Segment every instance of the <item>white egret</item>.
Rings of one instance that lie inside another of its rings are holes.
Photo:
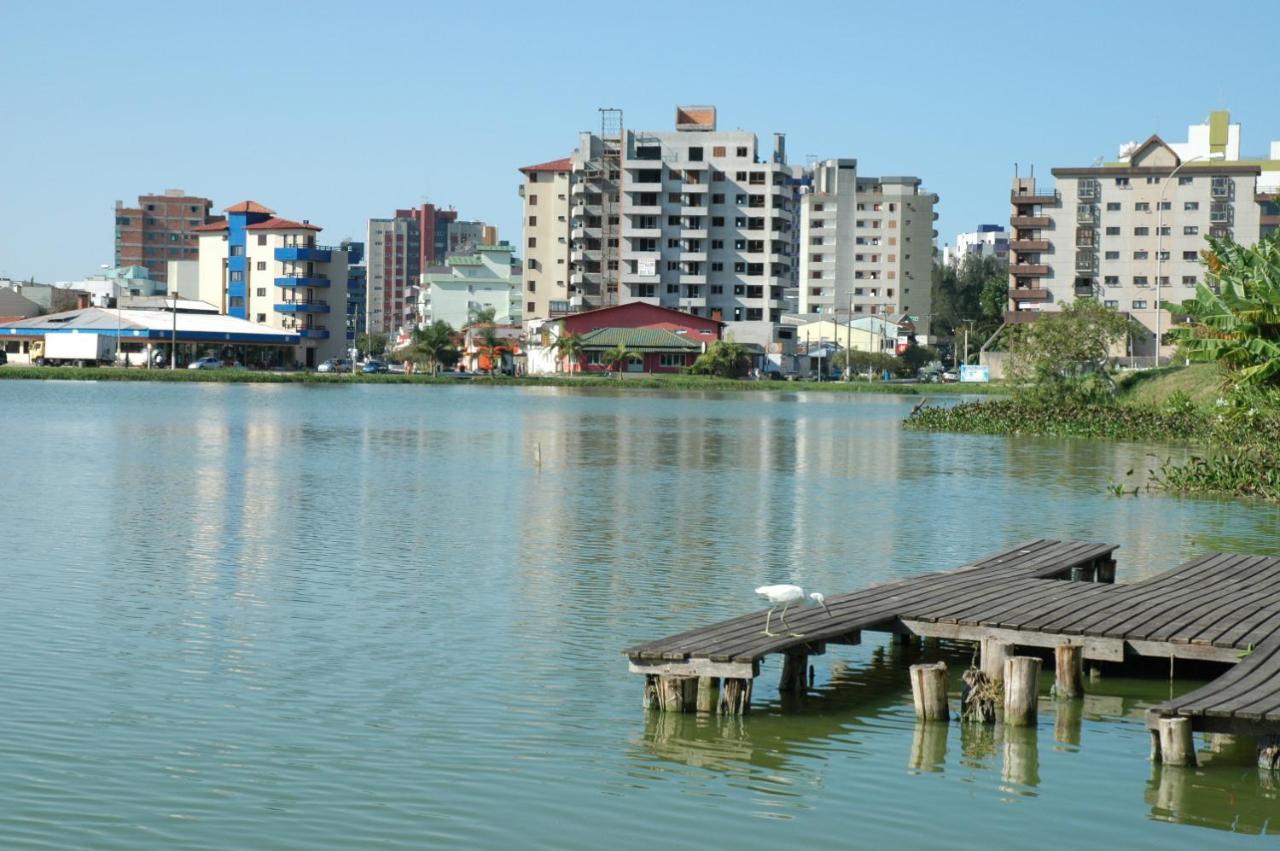
[[[789,584],[759,586],[755,589],[755,593],[767,599],[772,605],[768,612],[764,631],[764,635],[775,636],[779,635],[770,631],[771,619],[772,615],[780,604],[783,608],[780,617],[783,626],[787,631],[791,629],[785,619],[787,611],[791,605],[802,602],[806,599],[806,594],[801,586]],[[832,616],[830,610],[826,605],[824,595],[817,592],[807,594],[807,598],[815,604],[822,606],[829,616]],[[792,637],[804,637],[801,633],[789,632]]]

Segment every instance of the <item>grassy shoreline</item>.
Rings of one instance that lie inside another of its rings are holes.
[[[233,369],[213,370],[187,370],[0,366],[0,380],[147,381],[156,382],[324,384],[412,384],[417,385],[566,387],[624,390],[639,389],[796,392],[801,390],[840,393],[870,393],[916,395],[960,395],[1000,393],[1005,391],[1000,385],[940,384],[923,385],[876,382],[751,381],[688,375],[653,375],[617,377],[589,376],[476,377],[464,379],[426,375],[379,374],[323,374],[311,372],[280,373]]]

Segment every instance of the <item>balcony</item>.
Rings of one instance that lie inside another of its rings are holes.
[[[1038,309],[1028,309],[1026,310],[1014,310],[1006,311],[1004,317],[1006,323],[1013,324],[1023,324],[1035,321],[1039,318],[1040,312]]]
[[[707,283],[707,276],[704,274],[688,274],[681,272],[678,279],[680,284],[685,285],[703,285]]]
[[[1012,240],[1009,245],[1010,249],[1015,252],[1024,253],[1030,253],[1047,252],[1053,249],[1051,243],[1047,240]]]
[[[328,330],[321,328],[312,328],[308,329],[295,329],[295,332],[303,339],[316,339],[320,340],[329,338],[330,334]]]
[[[1010,293],[1011,298],[1016,301],[1047,301],[1050,297],[1049,290],[1042,288],[1014,288]]]
[[[1050,266],[1043,264],[1019,263],[1015,264],[1011,264],[1009,268],[1011,273],[1016,277],[1043,277],[1048,275],[1050,271]]]
[[[299,246],[275,247],[274,254],[274,260],[282,262],[292,262],[305,261],[326,263],[331,262],[332,252],[338,250],[328,246],[303,247]]]
[[[1011,191],[1011,202],[1014,204],[1057,204],[1060,200],[1060,194],[1055,190],[1032,190],[1024,192]]]
[[[703,308],[707,306],[707,301],[706,297],[696,296],[682,297],[678,300],[680,309],[699,308]]]
[[[274,311],[280,313],[329,313],[331,309],[326,301],[310,301],[302,299],[284,299],[274,304]]]
[[[1050,227],[1052,223],[1052,219],[1047,216],[1032,216],[1016,215],[1011,217],[1010,222],[1012,227],[1017,228],[1046,228]]]
[[[274,282],[276,287],[297,288],[327,288],[331,286],[331,281],[328,277],[308,276],[301,275],[293,276],[286,276],[275,277]]]
[[[1213,224],[1231,224],[1233,217],[1233,207],[1228,203],[1222,203],[1216,202],[1211,205],[1210,214],[1210,222]]]

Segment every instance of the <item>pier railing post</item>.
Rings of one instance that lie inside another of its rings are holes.
[[[949,709],[947,697],[948,678],[947,667],[943,661],[937,663],[912,665],[909,670],[916,716],[918,721],[949,721]]]
[[[1007,726],[1034,726],[1037,720],[1038,706],[1038,679],[1041,667],[1041,661],[1038,657],[1016,656],[1006,660],[1004,674],[1004,719]]]

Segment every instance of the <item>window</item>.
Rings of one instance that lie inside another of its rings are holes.
[[[1121,208],[1121,204],[1118,202],[1108,202],[1106,205],[1106,211],[1119,211]]]
[[[1109,236],[1120,236],[1120,227],[1106,227],[1105,234]]]
[[[713,149],[712,156],[717,157],[724,157],[726,154],[726,150],[725,146],[714,146]]]
[[[741,205],[747,203],[747,194],[735,194],[735,204]]]
[[[1148,176],[1145,181],[1149,184],[1156,184],[1160,183],[1161,179],[1159,176]]]
[[[1183,235],[1198,235],[1198,226],[1184,226],[1183,231]]]
[[[679,284],[675,283],[668,283],[666,286],[666,290],[667,294],[672,295],[678,295],[679,291]]]
[[[1194,250],[1182,252],[1182,259],[1185,261],[1189,261],[1193,262],[1198,260],[1198,253]]]
[[[659,353],[659,367],[664,368],[676,368],[685,366],[686,362],[686,356],[682,353]]]
[[[527,283],[527,291],[531,293],[536,292],[536,280],[528,280]]]
[[[266,314],[260,313],[256,315],[256,322],[260,324],[266,324]]]
[[[255,293],[258,298],[266,297],[267,293],[266,288],[257,288]]]
[[[529,300],[526,304],[526,313],[532,314],[535,310],[535,302]]]
[[[725,224],[725,218],[722,216],[713,216],[711,219],[711,223],[713,227],[723,227]]]
[[[267,236],[264,234],[257,234],[257,244],[260,246],[265,246],[267,243]]]
[[[241,296],[232,296],[228,298],[228,306],[232,308],[244,308],[244,298]]]
[[[1130,187],[1130,179],[1127,177],[1116,177],[1115,180],[1115,185],[1119,187]]]
[[[711,284],[710,287],[710,293],[713,295],[723,295],[723,285],[717,284]]]
[[[1103,303],[1105,308],[1114,309],[1118,309],[1118,300],[1105,300]]]
[[[535,194],[530,194],[528,197],[528,201],[530,206],[536,206],[538,201],[537,202],[538,196]]]
[[[243,275],[245,274],[241,271],[231,271],[229,274],[229,280],[232,282],[243,282],[244,278]]]
[[[1139,250],[1133,252],[1133,259],[1136,261],[1144,261],[1149,259],[1149,252],[1146,250]]]
[[[1135,227],[1134,232],[1134,236],[1149,236],[1149,228],[1144,226],[1142,227]]]
[[[230,256],[244,256],[245,252],[245,246],[234,245],[230,247]]]
[[[256,271],[266,271],[266,261],[258,261],[256,264]]]
[[[713,193],[712,196],[711,203],[716,204],[721,204],[725,203],[725,195],[722,193]]]
[[[1188,185],[1192,184],[1194,178],[1191,176],[1180,176],[1178,181],[1179,185]]]
[[[723,249],[724,245],[724,240],[720,239],[714,239],[710,241],[712,250],[716,250]]]
[[[688,150],[688,159],[691,161],[702,161],[704,158],[704,151],[703,147],[699,146],[697,147],[690,147]]]
[[[528,237],[528,248],[535,248],[537,245],[536,237]]]
[[[736,157],[748,157],[748,148],[744,146],[740,146],[736,148]]]
[[[1147,300],[1138,299],[1131,302],[1131,308],[1137,310],[1143,310],[1147,308]]]
[[[1197,283],[1197,277],[1194,275],[1184,275],[1181,282],[1185,286],[1195,286]]]
[[[723,272],[723,262],[715,261],[710,264],[710,271],[715,272]]]
[[[1149,286],[1149,280],[1147,276],[1135,276],[1133,279],[1133,284],[1136,286]]]
[[[1150,212],[1150,202],[1136,202],[1134,207],[1135,211],[1142,212]]]
[[[1158,209],[1163,210],[1170,210],[1172,202],[1168,201],[1160,201],[1158,205]]]
[[[1104,284],[1110,286],[1119,286],[1119,276],[1104,276]]]
[[[1193,211],[1198,210],[1199,206],[1197,201],[1188,201],[1184,203],[1184,211]]]
[[[1105,251],[1104,254],[1104,260],[1119,260],[1120,256],[1120,251]]]
[[[537,225],[537,216],[528,216],[528,225],[532,227]]]
[[[656,287],[652,284],[641,284],[637,286],[636,296],[643,298],[651,298],[656,297]]]

